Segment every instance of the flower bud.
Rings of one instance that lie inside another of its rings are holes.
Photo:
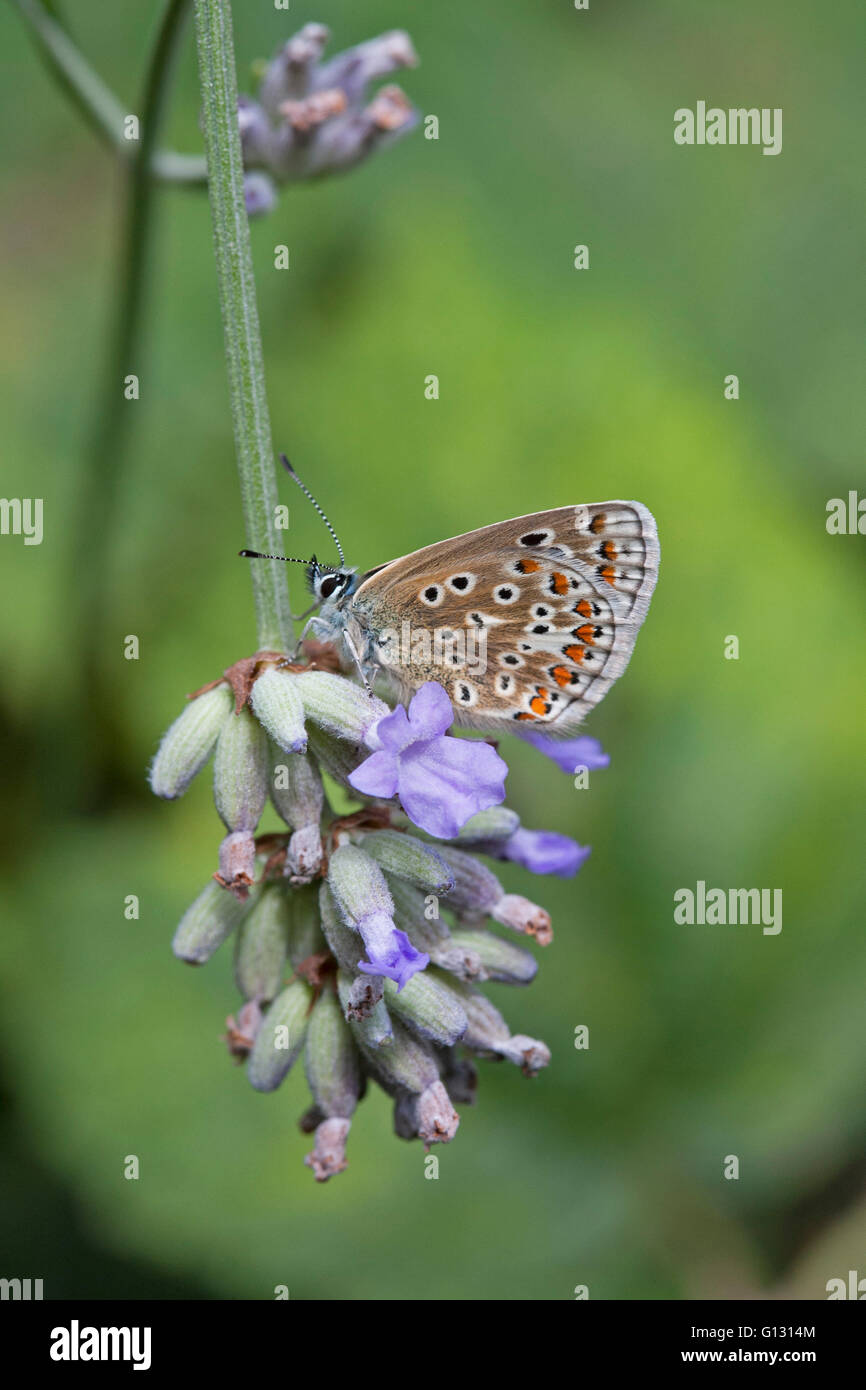
[[[256,999],[245,1003],[238,1012],[238,1017],[230,1016],[226,1018],[227,1033],[224,1037],[229,1053],[239,1063],[245,1060],[251,1050],[260,1027],[262,1019],[261,1009]]]
[[[288,938],[289,956],[292,966],[296,967],[311,956],[321,953],[327,949],[320,922],[318,891],[310,887],[291,891],[288,897],[289,921]]]
[[[256,856],[255,841],[252,831],[237,831],[229,834],[221,842],[219,853],[219,869],[214,878],[221,887],[228,890],[241,901],[245,900],[254,881]]]
[[[481,978],[512,984],[525,984],[530,982],[537,972],[538,964],[530,952],[489,932],[478,929],[454,930],[451,935],[453,945],[471,951],[479,958],[482,972]]]
[[[461,827],[457,838],[458,842],[471,841],[482,841],[508,839],[520,828],[520,817],[513,811],[503,806],[494,806],[476,813]]]
[[[428,904],[424,894],[414,887],[402,880],[394,878],[387,883],[393,900],[395,924],[408,935],[413,944],[420,950],[431,953],[446,944],[449,939],[448,926],[437,916],[427,917]]]
[[[409,1140],[419,1138],[427,1145],[438,1142],[449,1142],[455,1135],[460,1122],[451,1102],[451,1097],[441,1081],[436,1080],[418,1096],[403,1091],[396,1096],[394,1110],[394,1128],[399,1137]]]
[[[326,881],[319,890],[319,905],[321,925],[327,943],[339,966],[353,975],[357,973],[357,965],[364,953],[364,942],[357,932],[346,926],[341,919],[334,896]],[[367,981],[372,981],[374,977],[366,976]]]
[[[321,56],[330,36],[329,30],[322,24],[308,23],[282,47],[267,67],[261,83],[260,96],[264,105],[272,114],[276,114],[281,103],[289,98],[305,96],[309,89],[313,68]]]
[[[272,748],[272,768],[271,799],[281,818],[294,830],[311,825],[319,826],[324,800],[324,794],[321,778],[313,760],[303,753],[283,754]]]
[[[394,874],[426,892],[438,894],[447,894],[454,885],[453,875],[439,854],[430,846],[410,834],[393,830],[381,830],[365,834],[362,841],[363,851],[375,860],[386,873]]]
[[[546,910],[519,895],[505,894],[492,909],[490,914],[495,920],[517,932],[534,936],[539,945],[545,946],[551,943],[553,936],[550,917]]]
[[[465,980],[485,979],[480,956],[472,949],[455,943],[449,938],[448,943],[434,948],[429,954],[433,963],[443,970]]]
[[[466,1032],[467,1018],[460,999],[442,982],[425,972],[415,974],[399,993],[393,981],[385,980],[385,998],[388,1008],[418,1035],[442,1046],[451,1046]]]
[[[304,1046],[310,1007],[313,996],[310,988],[303,979],[295,979],[275,998],[263,1020],[247,1064],[248,1077],[252,1086],[259,1091],[271,1091],[277,1088],[288,1073]]]
[[[393,915],[393,902],[382,870],[357,846],[346,844],[336,849],[330,858],[328,869],[328,882],[338,907],[344,919],[350,926],[354,926],[370,914],[381,913],[389,917]]]
[[[454,877],[454,886],[447,895],[447,906],[462,916],[479,920],[491,913],[495,904],[503,897],[503,890],[499,881],[490,869],[471,854],[448,845],[441,845],[436,848]]]
[[[172,950],[178,958],[191,964],[202,964],[208,960],[222,943],[241,922],[247,909],[246,904],[239,901],[212,880],[186,911],[176,931],[172,944]]]
[[[149,778],[151,789],[157,795],[166,799],[173,799],[181,796],[212,754],[221,730],[231,714],[232,696],[227,684],[222,683],[193,699],[165,733],[151,768]]]
[[[326,671],[306,671],[296,676],[295,681],[307,718],[333,735],[352,743],[361,743],[371,725],[390,712],[387,705],[381,700],[368,694],[358,685],[344,677]]]
[[[459,1117],[455,1111],[448,1093],[441,1081],[437,1080],[425,1089],[417,1099],[415,1108],[418,1137],[426,1144],[451,1141],[455,1136],[459,1123]]]
[[[344,786],[350,786],[348,778],[357,768],[367,751],[358,744],[337,737],[311,722],[307,727],[309,749],[314,753],[317,762],[334,780]]]
[[[350,1026],[370,1069],[385,1090],[392,1094],[402,1089],[419,1094],[439,1079],[438,1065],[431,1048],[426,1042],[416,1038],[396,1019],[392,1019],[393,1043],[388,1047],[371,1048],[362,1035],[356,1023],[351,1022]]]
[[[532,1076],[550,1062],[550,1052],[544,1043],[521,1034],[511,1037],[507,1022],[491,1002],[477,990],[456,980],[452,986],[464,1007],[467,1018],[467,1028],[462,1040],[464,1045],[483,1054],[497,1054],[520,1066],[525,1075]]]
[[[324,988],[313,1009],[307,1032],[304,1063],[307,1080],[315,1104],[323,1116],[349,1118],[354,1112],[361,1089],[362,1074],[360,1056],[335,995],[330,989]]]
[[[266,885],[255,903],[244,918],[236,940],[234,974],[238,988],[247,1000],[271,1001],[279,991],[286,965],[288,941],[289,913],[285,890],[277,885]]]
[[[304,1164],[312,1169],[316,1181],[323,1182],[345,1170],[347,1163],[345,1155],[345,1146],[351,1122],[348,1118],[331,1117],[322,1121],[315,1130],[314,1150],[304,1158]]]
[[[275,666],[268,666],[253,684],[250,699],[254,713],[275,744],[288,755],[303,752],[307,744],[304,722],[304,711],[295,676]]]
[[[352,102],[360,99],[369,83],[400,68],[415,68],[418,64],[418,58],[407,32],[399,30],[392,30],[359,44],[324,63],[316,73],[317,87],[340,87]]]
[[[268,789],[267,739],[264,730],[248,708],[244,707],[223,724],[217,743],[214,767],[214,794],[217,811],[229,831],[255,831],[264,807]]]
[[[372,1050],[389,1046],[393,1040],[393,1029],[389,1013],[382,997],[382,981],[378,980],[379,990],[378,998],[374,998],[374,977],[360,975],[356,977],[341,969],[337,976],[338,992],[345,1019],[351,1024],[356,1040]],[[365,986],[370,994],[368,999],[359,998],[359,990]]]

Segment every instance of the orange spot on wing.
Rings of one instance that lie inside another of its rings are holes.
[[[616,559],[618,552],[616,546],[613,541],[608,541],[603,544],[602,548],[606,557],[610,560]]]
[[[573,611],[578,613],[583,616],[588,618],[592,616],[592,611],[590,603],[588,599],[581,599],[574,607]]]
[[[615,583],[615,569],[611,566],[606,566],[600,569],[601,577],[613,587]]]
[[[534,720],[536,716],[534,714],[526,712],[520,712],[514,717],[518,720],[524,721],[529,720]]]
[[[584,624],[577,629],[574,635],[578,637],[581,641],[590,646],[594,645],[594,629],[592,624]]]
[[[571,674],[566,666],[559,665],[552,668],[550,673],[553,677],[559,687],[563,687],[569,684],[572,678]]]
[[[540,563],[532,559],[523,559],[517,562],[517,567],[520,573],[527,574],[536,572],[541,568]]]
[[[567,576],[560,572],[553,572],[551,585],[552,591],[559,595],[566,593],[568,590],[569,584]]]
[[[606,518],[604,513],[598,513],[590,523],[589,529],[596,535],[601,530],[605,523]]]
[[[530,700],[530,709],[534,711],[536,715],[543,715],[549,711],[549,705],[547,701],[548,692],[546,690],[539,688],[539,693]]]
[[[584,647],[572,644],[566,647],[564,653],[569,659],[577,664],[582,663],[585,653]]]

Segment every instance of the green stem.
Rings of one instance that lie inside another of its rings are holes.
[[[60,22],[51,14],[42,0],[13,0],[51,72],[89,126],[126,162],[139,163],[140,150],[124,136],[124,122],[129,113],[114,94],[90,66]],[[151,142],[145,166],[157,181],[202,187],[206,181],[206,163],[200,156],[155,149]]]
[[[230,0],[194,0],[209,194],[228,370],[230,400],[248,548],[281,554],[276,518],[277,495],[251,249],[243,186],[243,170],[237,110],[237,90]],[[253,562],[251,571],[260,648],[288,649],[292,630],[284,566]]]
[[[91,728],[94,709],[102,721],[99,746],[82,750],[82,767],[89,773],[93,797],[98,800],[115,774],[112,767],[124,765],[120,727],[113,719],[104,683],[108,563],[107,554],[114,538],[117,496],[129,431],[134,421],[136,404],[124,398],[124,377],[130,373],[143,377],[141,341],[147,279],[153,233],[153,209],[156,187],[149,173],[169,93],[171,74],[190,0],[166,0],[148,67],[140,107],[140,140],[130,143],[135,157],[125,170],[125,195],[117,292],[112,301],[112,323],[104,366],[104,382],[99,394],[97,420],[82,479],[79,520],[74,541],[79,548],[73,571],[80,577],[76,593],[77,639],[82,671],[82,729]]]

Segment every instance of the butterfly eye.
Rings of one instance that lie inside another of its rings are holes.
[[[341,581],[339,576],[329,576],[322,581],[320,588],[320,596],[324,599],[329,598],[341,585]]]

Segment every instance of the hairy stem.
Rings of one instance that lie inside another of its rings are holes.
[[[248,222],[244,199],[243,170],[237,112],[237,91],[230,0],[194,0],[204,133],[216,263],[227,360],[230,401],[248,547],[270,553],[282,554],[276,522],[277,493]],[[253,561],[251,571],[260,648],[287,649],[292,630],[284,566]]]

